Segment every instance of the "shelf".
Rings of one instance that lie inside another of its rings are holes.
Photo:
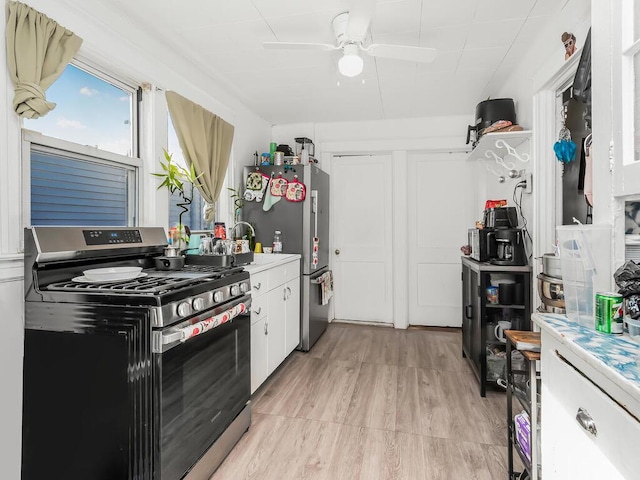
[[[509,144],[514,149],[516,149],[526,141],[530,139],[532,132],[529,130],[522,130],[524,131],[508,132],[495,132],[486,134],[482,136],[474,149],[470,153],[467,160],[494,160],[491,158],[487,158],[484,153],[489,150],[493,150],[495,153],[507,155],[508,154],[503,147],[496,147],[496,141],[503,140]]]
[[[507,309],[505,308],[511,309],[515,309],[524,310],[525,306],[524,305],[514,304],[508,304],[510,305],[504,304],[486,304],[487,309],[488,308],[495,309]]]

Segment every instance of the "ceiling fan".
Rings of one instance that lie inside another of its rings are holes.
[[[348,77],[358,76],[362,71],[364,63],[358,52],[364,52],[370,56],[403,60],[414,62],[427,63],[432,62],[436,56],[436,49],[404,45],[372,44],[364,47],[364,42],[374,11],[376,0],[354,0],[349,11],[338,14],[332,21],[332,26],[336,39],[336,44],[322,43],[276,42],[263,42],[264,48],[272,49],[320,50],[324,51],[343,50],[343,55],[338,62],[339,72]]]

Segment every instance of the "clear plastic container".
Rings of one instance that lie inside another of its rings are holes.
[[[566,313],[568,318],[588,328],[595,329],[594,300],[596,293],[609,291],[613,288],[611,269],[611,225],[571,225],[571,226],[557,226],[557,234],[559,242],[561,264]]]
[[[277,230],[276,230],[274,234],[274,237],[272,247],[273,248],[272,252],[275,253],[282,253],[283,246],[282,241],[282,235],[281,231]]]

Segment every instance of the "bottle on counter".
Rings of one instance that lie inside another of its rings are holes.
[[[282,239],[282,235],[281,231],[277,230],[276,230],[274,234],[274,237],[272,247],[273,248],[272,252],[275,253],[282,253],[283,248]]]

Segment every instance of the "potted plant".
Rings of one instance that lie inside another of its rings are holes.
[[[178,193],[181,199],[176,205],[182,209],[179,214],[176,240],[180,243],[179,247],[184,248],[188,240],[182,220],[182,216],[188,212],[193,199],[193,190],[198,181],[200,175],[196,175],[193,165],[188,169],[176,163],[172,160],[172,156],[167,150],[163,150],[166,162],[159,162],[164,172],[151,174],[162,179],[158,189],[165,187],[169,190],[170,194]]]

